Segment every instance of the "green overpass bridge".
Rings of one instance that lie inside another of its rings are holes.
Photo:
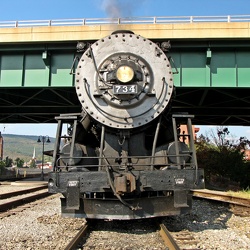
[[[172,66],[178,74],[173,75],[176,88],[176,98],[173,103],[173,112],[187,112],[195,115],[194,125],[250,125],[250,16],[223,16],[221,17],[154,17],[110,19],[85,19],[0,22],[0,123],[50,123],[55,122],[54,117],[62,113],[69,113],[80,112],[81,107],[74,89],[74,74],[70,74],[76,54],[76,45],[79,40],[90,44],[116,30],[131,30],[135,33],[159,43],[170,40],[171,44],[169,55],[173,59]]]

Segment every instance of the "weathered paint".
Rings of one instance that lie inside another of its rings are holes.
[[[250,87],[250,53],[249,49],[237,51],[238,50],[228,50],[222,47],[221,50],[212,51],[211,62],[207,64],[207,57],[206,50],[202,51],[195,51],[191,50],[187,51],[171,52],[170,54],[174,61],[172,67],[176,66],[179,73],[174,75],[175,86],[186,87]],[[27,87],[53,87],[74,86],[73,76],[70,73],[74,57],[74,51],[51,51],[47,61],[45,62],[42,56],[43,51],[29,51],[14,53],[11,51],[8,53],[0,54],[0,87],[18,87],[22,86]]]
[[[0,28],[0,43],[37,42],[73,41],[84,40],[97,40],[112,33],[114,30],[131,30],[138,34],[146,37],[150,39],[181,39],[228,38],[249,38],[250,34],[250,23],[246,22],[225,23],[207,22],[202,23],[187,23],[165,24],[121,24],[99,25],[68,26],[31,27],[21,28]]]

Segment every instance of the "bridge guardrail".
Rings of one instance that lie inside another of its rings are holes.
[[[104,25],[104,24],[108,25],[129,24],[165,24],[184,23],[219,22],[250,22],[250,15],[232,15],[228,16],[168,16],[150,17],[152,16],[144,17],[134,17],[128,18],[130,17],[120,18],[93,18],[71,19],[66,19],[44,20],[32,20],[10,21],[0,21],[0,28],[28,27],[51,26],[71,26],[94,25]]]

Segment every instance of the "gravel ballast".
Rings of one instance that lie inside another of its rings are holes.
[[[1,234],[0,241],[0,250],[13,249],[18,249],[22,250],[33,249],[63,249],[66,245],[74,236],[85,221],[84,219],[70,218],[62,218],[60,215],[60,195],[54,195],[44,199],[42,203],[11,216],[0,219],[0,230]],[[192,212],[186,215],[166,218],[163,221],[170,230],[175,231],[182,230],[186,230],[190,231],[198,242],[199,249],[212,249],[229,250],[250,249],[250,217],[243,217],[237,216],[230,212],[227,207],[217,203],[212,203],[201,200],[195,200],[193,206]],[[136,235],[136,230],[132,230],[128,228],[127,233],[122,232],[123,238],[119,245],[117,243],[121,237],[120,230],[111,229],[112,239],[105,235],[105,242],[99,242],[104,236],[102,231],[95,232],[95,237],[88,239],[86,243],[86,247],[96,245],[97,241],[99,246],[105,246],[105,249],[139,249],[131,245],[132,242],[129,234]],[[157,249],[156,245],[149,246],[150,240],[147,244],[146,249]],[[149,233],[148,238],[152,237],[153,233]],[[137,233],[142,235],[142,231]],[[92,249],[98,249],[93,247]]]

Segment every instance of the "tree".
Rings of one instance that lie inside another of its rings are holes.
[[[7,156],[5,160],[5,167],[8,167],[6,168],[11,167],[12,167],[13,161],[12,159]]]
[[[248,149],[246,148],[250,146],[250,141],[245,137],[240,137],[238,147],[239,150],[243,150]]]
[[[229,144],[229,140],[225,137],[231,133],[229,132],[228,128],[220,127],[222,128],[217,128],[217,132],[218,138],[217,146],[228,146]]]
[[[36,168],[36,164],[35,159],[32,159],[30,164],[30,168]]]
[[[16,165],[18,168],[22,168],[24,164],[24,160],[19,158],[18,156],[15,160]]]
[[[1,160],[0,161],[0,174],[3,174],[5,167],[5,162]]]
[[[229,137],[230,132],[229,132],[228,128],[222,127],[218,127],[216,133],[210,130],[210,138],[202,135],[198,137],[196,142],[197,154],[198,163],[199,167],[204,168],[206,180],[210,180],[211,176],[217,176],[228,179],[232,181],[239,182],[241,186],[246,188],[250,182],[250,163],[245,161],[244,156],[244,151],[250,144],[249,140],[244,137],[240,137],[240,139],[236,141]]]
[[[215,145],[210,141],[209,137],[205,137],[204,135],[201,135],[197,138],[196,142],[196,146],[197,158],[199,167],[204,169],[205,173],[206,180],[208,180],[209,182],[211,175],[215,174],[214,173],[214,169],[217,164],[217,150]],[[213,156],[213,157],[210,156],[214,155]]]
[[[5,160],[0,160],[0,174],[2,174],[6,172],[6,168],[11,167],[13,162],[13,160],[7,156]]]

